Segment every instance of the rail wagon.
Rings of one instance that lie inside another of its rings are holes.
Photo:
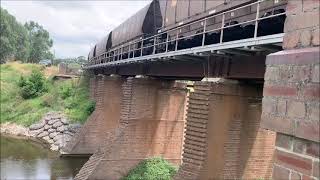
[[[257,32],[256,36],[264,36],[283,32],[283,27],[285,19],[285,6],[288,1],[282,0],[269,0],[258,2],[250,0],[153,0],[146,6],[125,21],[113,30],[93,47],[88,55],[89,63],[94,64],[103,62],[114,61],[147,55],[154,53],[159,53],[190,48],[198,46],[225,42],[254,37],[255,31],[255,18],[262,18],[257,25]],[[257,7],[259,3],[259,13],[257,13]]]

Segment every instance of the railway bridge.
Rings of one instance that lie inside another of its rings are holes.
[[[273,12],[267,16],[261,15],[265,1],[257,1],[235,5],[216,13],[209,12],[207,16],[190,21],[186,21],[174,27],[159,30],[153,35],[138,38],[121,44],[109,46],[110,34],[107,39],[97,44],[89,55],[89,62],[84,68],[93,74],[90,80],[90,95],[96,102],[96,108],[82,129],[64,149],[66,155],[81,155],[90,154],[90,158],[77,175],[75,179],[119,179],[142,160],[149,157],[161,156],[180,167],[175,179],[319,179],[319,111],[320,107],[319,42],[319,0],[278,1],[274,0],[272,6]],[[237,18],[241,11],[250,8],[253,13],[252,18],[236,23],[232,17]],[[195,24],[201,27],[192,33],[183,33]],[[213,19],[219,26],[209,26]],[[263,32],[264,23],[269,26]],[[155,7],[158,1],[151,2]],[[100,47],[108,48],[102,52]],[[116,29],[111,36],[117,34]]]

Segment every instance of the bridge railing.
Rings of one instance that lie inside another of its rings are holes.
[[[198,36],[198,37],[202,38],[200,45],[194,47],[205,46],[206,44],[206,38],[211,38],[205,36],[211,33],[216,33],[219,37],[218,42],[212,44],[221,44],[225,42],[224,37],[226,29],[234,28],[235,27],[239,27],[245,24],[252,24],[253,32],[252,38],[256,39],[258,36],[258,28],[260,20],[264,20],[277,17],[283,16],[287,13],[285,11],[276,13],[273,11],[271,15],[265,16],[260,17],[260,4],[268,0],[260,0],[255,2],[217,14],[210,15],[202,19],[197,20],[193,22],[187,23],[171,29],[162,32],[158,32],[157,34],[144,38],[137,39],[113,48],[110,50],[100,55],[89,60],[87,66],[110,62],[127,59],[132,59],[136,57],[145,55],[166,53],[169,51],[175,51],[179,50],[179,41],[184,40]],[[232,25],[230,21],[228,25],[226,22],[226,14],[233,13],[239,10],[255,6],[256,5],[255,18],[233,24]],[[181,37],[182,34],[188,33],[188,31],[182,33],[183,28],[191,27],[191,25],[199,23],[203,26],[195,33]],[[216,21],[214,20],[219,17],[221,18],[221,22],[219,28],[207,29],[211,26],[217,26],[217,24],[208,24],[209,21]],[[146,52],[149,54],[143,54],[147,49],[153,52]],[[164,51],[160,53],[156,50],[161,50]],[[165,36],[165,40],[161,38]],[[124,51],[125,48],[129,50]],[[161,49],[161,45],[164,46]]]

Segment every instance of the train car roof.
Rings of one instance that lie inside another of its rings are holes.
[[[145,20],[147,13],[148,15],[149,8],[153,2],[153,1],[147,5],[125,21],[117,27],[112,31],[112,42],[113,46],[115,46],[122,43],[134,38],[143,34],[143,30],[142,28],[144,25]]]
[[[90,49],[90,51],[88,55],[89,61],[92,57],[93,59],[93,53],[96,45],[94,46]]]
[[[107,36],[106,36],[102,39],[96,44],[96,56],[98,56],[106,52],[107,50],[107,45],[110,37],[110,33],[108,33]]]

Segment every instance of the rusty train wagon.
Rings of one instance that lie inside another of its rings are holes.
[[[255,27],[255,21],[257,14],[257,5],[256,1],[250,0],[154,0],[113,30],[92,48],[88,56],[89,63],[92,64],[114,61],[156,53],[160,53],[168,51],[178,50],[200,46],[204,43],[206,45],[243,39],[254,37]],[[287,0],[267,0],[259,3],[259,12],[258,17],[262,18],[258,23],[257,36],[264,36],[283,32],[283,26],[286,17],[284,13]],[[223,26],[223,34],[221,37],[221,29]],[[198,20],[206,18],[205,22]],[[205,25],[205,33],[202,33]],[[160,34],[157,36],[152,36],[156,34]],[[168,41],[168,45],[164,44]],[[274,15],[281,14],[277,16]]]

